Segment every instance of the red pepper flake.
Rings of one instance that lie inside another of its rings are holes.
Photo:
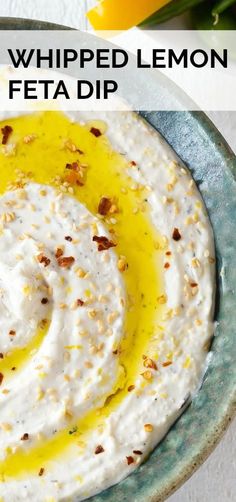
[[[107,237],[103,236],[95,236],[97,235],[93,236],[93,241],[97,242],[98,244],[98,251],[102,251],[107,250],[112,247],[114,247],[117,245],[112,241],[110,241]]]
[[[7,125],[2,128],[1,127],[1,132],[3,136],[2,139],[2,145],[6,145],[8,141],[9,137],[13,131],[13,128],[11,126]]]
[[[66,165],[66,169],[69,169],[74,171],[79,172],[79,164],[78,162],[74,162],[72,163],[67,163]]]
[[[164,268],[167,269],[170,267],[170,263],[166,262],[164,265]]]
[[[163,363],[162,364],[163,367],[167,367],[171,365],[172,365],[172,361],[167,361]]]
[[[83,176],[83,169],[80,163],[78,162],[75,162],[71,163],[67,163],[66,165],[66,169],[68,169],[72,172],[66,176],[66,181],[73,185],[83,186],[84,184],[82,180]]]
[[[102,445],[98,445],[96,448],[94,453],[96,454],[96,455],[104,452],[104,449]]]
[[[190,282],[190,286],[193,287],[191,288],[198,287],[198,283],[193,282],[191,284]]]
[[[28,433],[24,433],[21,438],[22,442],[23,441],[29,440],[29,434]]]
[[[131,162],[130,160],[130,165],[133,166],[137,166],[137,164],[133,159]]]
[[[44,468],[40,468],[38,475],[39,476],[43,476],[43,475],[45,471],[45,469]]]
[[[59,266],[63,268],[70,268],[75,261],[75,258],[71,256],[69,257],[59,257],[57,261]]]
[[[40,253],[37,257],[37,259],[39,263],[44,265],[44,267],[46,267],[50,264],[51,260],[44,255],[42,254],[44,253]]]
[[[101,132],[98,128],[92,127],[91,126],[90,131],[95,137],[99,137],[103,134]]]
[[[42,298],[41,303],[44,305],[48,303],[48,298]]]
[[[0,353],[0,359],[3,359],[4,357],[3,353]]]
[[[4,377],[4,376],[0,371],[0,386],[2,384]]]
[[[16,331],[14,330],[10,330],[9,333],[10,336],[15,336],[16,335]]]
[[[16,369],[16,367],[15,366],[11,368],[11,371],[15,371]]]
[[[131,392],[135,389],[135,385],[130,385],[127,390],[129,391],[127,392]]]
[[[63,255],[63,250],[61,248],[57,248],[55,253],[55,257],[58,259],[59,258]]]
[[[145,358],[144,363],[143,362],[144,367],[149,368],[156,370],[157,370],[157,366],[155,362],[150,358]]]
[[[171,251],[167,251],[165,254],[167,255],[165,256],[171,256],[172,255]]]
[[[102,197],[99,203],[98,208],[98,212],[99,214],[104,216],[108,214],[111,208],[112,204],[112,203],[111,199],[104,197]]]
[[[77,299],[76,302],[78,306],[83,306],[85,302],[83,300],[79,299]]]
[[[71,242],[73,241],[71,240],[73,240],[71,236],[65,236],[65,240]]]
[[[127,464],[129,465],[133,463],[134,463],[134,458],[131,456],[126,456]]]
[[[144,453],[142,451],[138,450],[133,450],[133,453],[136,455],[141,455]]]
[[[174,228],[172,235],[173,240],[178,241],[181,239],[181,235],[178,229],[179,228]]]

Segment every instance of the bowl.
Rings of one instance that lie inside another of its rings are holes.
[[[235,414],[236,404],[236,270],[236,157],[216,128],[203,112],[173,111],[157,112],[141,112],[142,117],[163,136],[190,170],[198,186],[206,205],[214,232],[217,258],[217,286],[215,318],[216,322],[215,335],[211,348],[212,352],[207,370],[201,387],[189,406],[143,465],[122,482],[89,499],[92,502],[144,502],[161,502],[173,493],[202,463],[212,451]],[[23,29],[27,30],[40,29],[69,29],[62,26],[43,22],[12,18],[0,18],[0,29]],[[150,80],[149,91],[145,81],[145,92],[155,91],[156,82]],[[179,91],[174,99],[184,103],[184,95]],[[168,87],[168,79],[161,79],[160,85]],[[79,33],[83,39],[87,37],[87,33]]]

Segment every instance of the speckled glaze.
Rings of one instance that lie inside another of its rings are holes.
[[[212,346],[212,356],[201,388],[186,411],[171,429],[166,437],[143,465],[124,481],[96,496],[91,498],[89,502],[162,502],[183,483],[206,458],[219,440],[236,411],[236,256],[236,157],[208,118],[201,112],[148,112],[141,114],[151,125],[159,131],[191,171],[200,189],[209,213],[215,236],[217,259],[216,331]],[[3,18],[0,22],[0,29],[61,29],[65,27],[39,22]],[[173,85],[169,86],[167,79],[161,78],[159,84],[173,93]],[[149,91],[145,83],[144,92],[153,92],[158,82],[150,81]],[[185,97],[177,90],[176,100],[184,102]],[[137,85],[143,86],[144,82],[140,81]],[[80,36],[87,37],[86,33]]]

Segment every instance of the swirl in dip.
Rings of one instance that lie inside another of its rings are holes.
[[[133,113],[98,113],[96,122],[92,114],[84,113],[69,118],[57,111],[27,115],[2,121],[0,222],[0,314],[1,318],[0,361],[0,445],[0,495],[3,502],[23,501],[46,502],[84,499],[119,481],[139,465],[167,431],[199,386],[206,364],[208,346],[213,333],[212,315],[214,292],[214,249],[212,232],[202,199],[189,173],[157,134]]]

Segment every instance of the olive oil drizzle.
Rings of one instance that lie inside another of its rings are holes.
[[[78,161],[86,165],[86,177],[84,185],[76,188],[73,196],[87,207],[93,214],[97,214],[99,200],[105,195],[117,199],[119,211],[115,216],[116,223],[112,225],[105,217],[104,223],[108,230],[114,230],[117,237],[118,246],[114,249],[118,256],[125,256],[128,264],[127,270],[122,273],[127,296],[123,339],[116,356],[119,362],[117,380],[109,396],[102,396],[104,405],[91,410],[79,419],[74,419],[65,429],[58,432],[51,438],[39,441],[35,441],[34,445],[14,453],[8,453],[4,461],[0,461],[0,474],[3,481],[8,478],[32,474],[36,475],[41,468],[70,451],[70,446],[77,444],[79,438],[84,440],[94,428],[98,427],[123,400],[127,395],[128,387],[134,384],[142,369],[142,355],[153,350],[157,351],[157,346],[153,347],[153,338],[161,327],[161,319],[166,307],[157,303],[157,298],[164,293],[164,284],[161,270],[163,270],[163,257],[156,245],[159,238],[151,221],[148,205],[146,201],[147,195],[145,188],[133,189],[133,180],[127,173],[128,161],[124,156],[114,151],[105,135],[97,137],[90,132],[91,127],[101,130],[106,126],[98,121],[82,125],[71,121],[64,115],[58,112],[43,112],[3,121],[0,126],[9,125],[14,129],[10,140],[16,144],[16,154],[9,157],[0,152],[1,166],[1,176],[0,193],[4,193],[10,184],[15,182],[17,176],[15,168],[21,169],[29,174],[31,181],[53,186],[56,176],[64,176],[66,164]],[[4,371],[13,366],[22,367],[29,359],[32,350],[38,349],[46,333],[45,329],[39,332],[29,345],[22,349],[16,349],[10,359],[1,361],[0,371]],[[78,151],[73,152],[64,147],[66,139],[78,147]],[[26,135],[34,135],[34,140],[29,143],[23,142]],[[71,434],[72,427],[75,433]]]

